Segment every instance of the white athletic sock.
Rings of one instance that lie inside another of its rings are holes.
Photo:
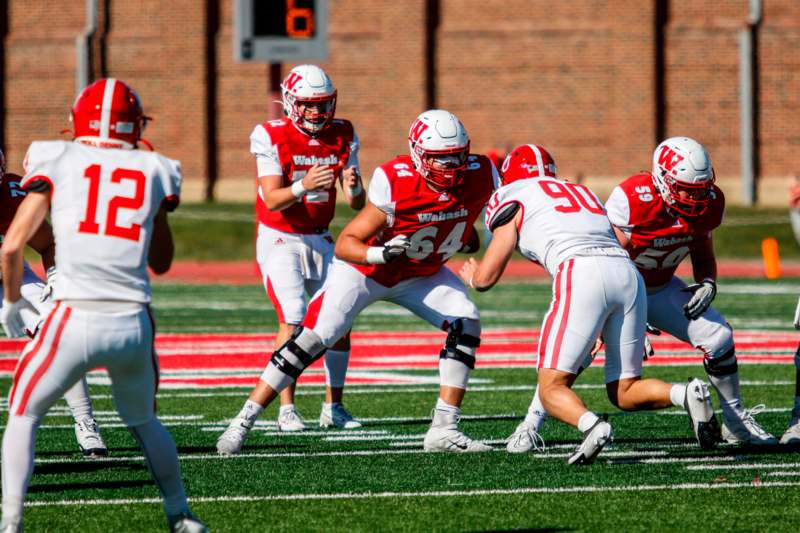
[[[338,388],[344,387],[349,360],[350,350],[334,350],[328,349],[324,356],[324,364],[326,379],[326,383],[329,387]]]
[[[586,432],[588,430],[599,420],[598,416],[590,411],[588,411],[579,418],[578,423],[578,430],[582,432]]]
[[[436,408],[437,410],[449,413],[460,414],[460,407],[454,406],[447,403],[441,398],[437,398]]]
[[[296,406],[292,403],[288,404],[286,404],[280,405],[279,410],[279,414],[281,415],[285,413],[294,409],[295,407]],[[252,410],[245,414],[251,414],[252,416]],[[245,411],[244,408],[243,411]]]
[[[69,407],[75,421],[78,422],[87,418],[93,418],[93,414],[91,402],[88,389],[88,386],[85,377],[77,381],[70,389],[65,392],[64,397]]]
[[[260,415],[263,411],[264,407],[253,401],[248,399],[239,413],[237,417],[255,421]],[[287,404],[289,405],[279,407],[282,413],[285,408],[290,408],[294,406],[293,404]]]
[[[177,450],[174,442],[170,434],[158,419],[154,417],[147,423],[129,428],[143,450],[149,470],[162,495],[165,512],[168,516],[188,512],[188,504],[182,480]]]
[[[540,399],[538,385],[537,385],[534,396],[529,407],[524,421],[527,426],[532,428],[538,432],[547,416],[547,413]]]
[[[38,421],[31,417],[10,415],[3,437],[2,446],[2,516],[5,521],[14,521],[22,517],[24,500],[33,469],[34,461],[36,431],[38,426]]]
[[[720,406],[723,412],[723,417],[728,418],[735,415],[743,409],[741,400],[738,371],[736,373],[720,376],[709,375],[709,380],[712,385],[718,394]]]
[[[686,398],[686,385],[673,384],[670,393],[670,399],[673,405],[679,407],[684,407],[685,402]]]

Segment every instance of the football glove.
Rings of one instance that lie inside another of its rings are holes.
[[[794,318],[794,325],[795,329],[800,329],[800,299],[798,299],[797,307],[796,308]]]
[[[654,355],[654,349],[651,343],[647,334],[651,334],[657,336],[662,334],[661,330],[652,326],[648,323],[646,326],[646,334],[644,340],[644,345],[643,360],[647,361],[646,360]]]
[[[56,276],[56,267],[54,266],[47,269],[46,276],[47,280],[46,284],[41,293],[40,298],[40,302],[44,302],[52,296],[54,284]]]
[[[21,298],[13,303],[3,298],[2,307],[0,310],[0,323],[7,337],[12,338],[22,337],[26,336],[26,331],[24,322],[21,315],[21,310],[26,307],[33,309],[33,307],[25,298]]]
[[[690,320],[694,320],[703,314],[709,307],[717,292],[715,280],[707,278],[700,283],[691,284],[680,291],[692,293],[692,297],[683,308],[685,317]]]
[[[368,248],[366,255],[366,262],[369,264],[385,264],[393,261],[403,255],[410,246],[410,242],[407,236],[403,235],[397,235],[382,245]]]

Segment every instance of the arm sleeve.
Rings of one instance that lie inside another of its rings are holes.
[[[612,224],[628,235],[632,232],[634,226],[630,221],[630,208],[629,201],[627,196],[621,187],[617,186],[613,190],[606,203],[607,216]]]
[[[276,175],[281,176],[283,172],[277,148],[272,142],[270,137],[263,125],[258,125],[254,129],[250,137],[250,151],[256,158],[258,176]]]
[[[378,167],[375,170],[370,181],[368,192],[368,198],[370,202],[387,215],[387,224],[391,227],[394,221],[395,204],[392,200],[391,191],[391,186],[387,176],[382,168]]]
[[[354,166],[358,169],[359,167],[359,158],[360,140],[355,132],[353,139],[350,143],[350,153],[347,161],[345,166],[346,168]]]

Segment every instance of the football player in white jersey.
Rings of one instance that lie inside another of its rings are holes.
[[[114,401],[120,416],[142,448],[151,474],[162,494],[169,525],[172,531],[201,532],[207,528],[190,513],[181,477],[177,451],[171,436],[155,415],[155,397],[158,380],[158,362],[154,347],[154,321],[149,305],[151,298],[147,265],[158,274],[170,269],[174,248],[166,213],[177,207],[181,182],[180,164],[157,153],[135,150],[146,121],[138,95],[123,82],[110,78],[97,81],[81,91],[71,111],[75,141],[36,141],[28,149],[22,188],[28,192],[11,225],[2,248],[4,303],[1,323],[7,332],[20,329],[22,310],[31,305],[19,294],[23,275],[23,248],[50,211],[59,270],[53,289],[54,307],[33,339],[26,345],[14,375],[9,401],[9,416],[2,443],[2,532],[22,531],[23,501],[33,468],[36,430],[52,404],[92,368],[105,367],[111,379]]]
[[[498,281],[514,250],[518,249],[525,257],[540,264],[554,277],[552,302],[543,322],[538,351],[538,390],[543,406],[552,416],[579,429],[583,434],[583,442],[568,459],[568,464],[589,464],[613,436],[611,425],[589,410],[571,387],[588,354],[601,333],[605,342],[605,378],[608,397],[615,406],[630,411],[680,406],[686,408],[700,446],[707,449],[717,444],[718,428],[706,384],[696,378],[685,385],[672,385],[656,379],[642,379],[641,375],[646,319],[646,295],[642,278],[617,240],[601,202],[589,188],[557,178],[553,158],[539,145],[522,145],[513,150],[502,165],[503,186],[494,193],[486,208],[486,224],[494,236],[482,261],[471,259],[463,266],[460,275],[469,286],[480,291],[488,290]]]
[[[33,336],[52,307],[52,286],[56,275],[55,260],[55,247],[51,226],[45,220],[27,243],[41,255],[43,266],[47,274],[47,284],[42,281],[33,271],[28,264],[24,261],[24,273],[21,288],[21,295],[32,305],[21,310],[23,330],[10,332],[14,337]],[[94,417],[86,379],[82,377],[64,396],[75,421],[74,431],[80,448],[85,457],[92,458],[106,456],[108,451],[100,433],[98,425]],[[14,216],[26,193],[20,187],[22,177],[15,174],[6,172],[4,154],[0,149],[0,246]],[[0,276],[0,291],[2,286],[2,280]]]

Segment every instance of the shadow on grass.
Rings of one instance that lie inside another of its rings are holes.
[[[136,488],[144,486],[154,486],[153,482],[150,478],[145,480],[98,481],[42,484],[31,485],[29,489],[29,493],[33,494],[62,493],[72,491],[86,491],[109,490],[129,488]]]

